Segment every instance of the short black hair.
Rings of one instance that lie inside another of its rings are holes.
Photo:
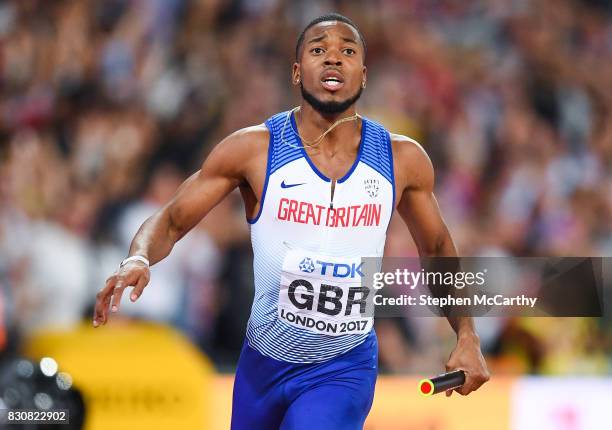
[[[366,45],[365,40],[362,34],[356,24],[346,16],[336,13],[329,13],[318,17],[309,22],[298,37],[295,50],[296,61],[300,60],[299,59],[299,50],[304,41],[304,37],[306,32],[312,27],[322,22],[337,21],[345,23],[354,28],[357,32],[361,41],[362,45],[364,49],[364,57],[366,52]]]

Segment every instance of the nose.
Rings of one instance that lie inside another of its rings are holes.
[[[325,65],[328,66],[340,66],[342,63],[341,56],[339,51],[335,49],[331,49],[327,51],[327,54],[325,58]]]

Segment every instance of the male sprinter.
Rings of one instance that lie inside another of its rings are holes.
[[[143,224],[133,240],[128,257],[98,294],[93,326],[106,323],[109,310],[117,312],[124,289],[132,285],[131,301],[137,300],[150,279],[149,267],[167,256],[175,243],[192,228],[222,199],[238,186],[244,199],[254,253],[255,297],[234,384],[232,429],[361,429],[372,404],[377,371],[377,342],[371,319],[356,319],[352,313],[359,298],[349,290],[357,281],[353,269],[362,256],[382,256],[389,221],[395,207],[406,222],[422,256],[456,256],[456,252],[433,195],[434,174],[430,161],[420,146],[409,138],[388,133],[381,125],[357,115],[354,106],[366,84],[365,41],[355,25],[345,16],[330,14],[311,21],[299,37],[292,72],[293,84],[300,87],[303,99],[299,108],[277,114],[262,124],[237,131],[218,144],[203,163],[201,170],[188,178],[171,201]],[[467,372],[466,383],[458,392],[465,396],[488,380],[489,376],[471,317],[448,317],[458,342],[447,363],[447,370],[461,368]]]

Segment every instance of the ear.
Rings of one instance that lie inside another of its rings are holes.
[[[362,88],[364,88],[366,87],[367,79],[367,67],[365,66],[363,66],[362,71]]]
[[[298,86],[301,80],[300,68],[300,64],[296,62],[296,63],[293,64],[292,69],[292,84]]]

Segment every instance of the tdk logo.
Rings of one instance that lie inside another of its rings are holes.
[[[320,267],[320,275],[327,275],[331,274],[333,277],[344,278],[350,277],[351,278],[355,278],[356,276],[363,277],[364,275],[361,269],[363,263],[356,264],[356,263],[349,264],[339,263],[335,263],[318,260],[316,262]],[[315,265],[310,257],[305,257],[299,264],[300,270],[307,273],[312,273],[315,269]]]

